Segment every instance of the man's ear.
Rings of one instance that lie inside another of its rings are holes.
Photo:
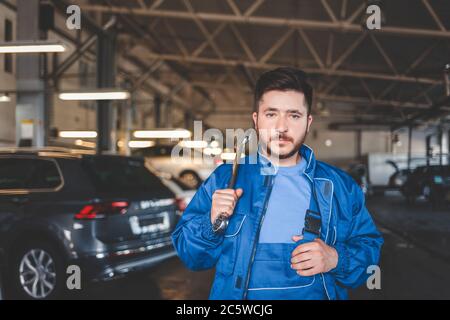
[[[258,127],[257,126],[258,114],[257,112],[253,112],[252,115],[254,126],[254,127],[256,131]]]
[[[312,123],[313,119],[312,115],[310,115],[312,114],[308,115],[307,124],[307,133],[309,133],[310,127]]]

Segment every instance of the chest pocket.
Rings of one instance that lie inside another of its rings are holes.
[[[221,255],[216,266],[216,271],[224,275],[229,275],[233,273],[237,254],[239,249],[240,241],[240,235],[242,234],[242,230],[246,222],[247,214],[239,213],[235,212],[231,217],[227,228],[224,235],[224,240],[222,244],[222,250]]]

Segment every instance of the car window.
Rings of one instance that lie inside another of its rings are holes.
[[[149,157],[166,156],[170,156],[173,148],[173,146],[153,146],[155,147],[144,148],[138,149],[134,151],[133,151],[132,155],[135,156]]]
[[[118,157],[93,157],[83,159],[83,165],[89,175],[92,179],[96,188],[100,191],[107,192],[111,192],[127,190],[142,191],[153,191],[157,189],[163,188],[162,182],[146,168],[143,161]]]
[[[35,160],[35,169],[29,184],[28,188],[33,189],[50,189],[57,188],[62,183],[60,174],[55,163],[53,161],[39,160]]]
[[[11,189],[52,189],[58,187],[62,182],[62,180],[56,165],[53,161],[47,160],[24,158],[0,158],[0,189],[6,190]]]

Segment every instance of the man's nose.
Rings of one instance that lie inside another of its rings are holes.
[[[284,117],[279,117],[276,124],[276,128],[277,132],[282,133],[287,132],[288,128],[287,127],[287,123]]]

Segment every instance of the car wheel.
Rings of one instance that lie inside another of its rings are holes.
[[[193,189],[197,189],[200,185],[202,181],[201,180],[201,179],[196,172],[192,171],[184,171],[186,172],[182,172],[179,176],[179,178],[184,184]]]
[[[13,298],[24,299],[34,299],[38,300],[49,299],[54,299],[60,297],[64,291],[64,261],[52,245],[41,241],[40,243],[26,244],[19,247],[14,254],[12,258],[11,264],[9,269],[11,277],[9,277],[11,292]]]

